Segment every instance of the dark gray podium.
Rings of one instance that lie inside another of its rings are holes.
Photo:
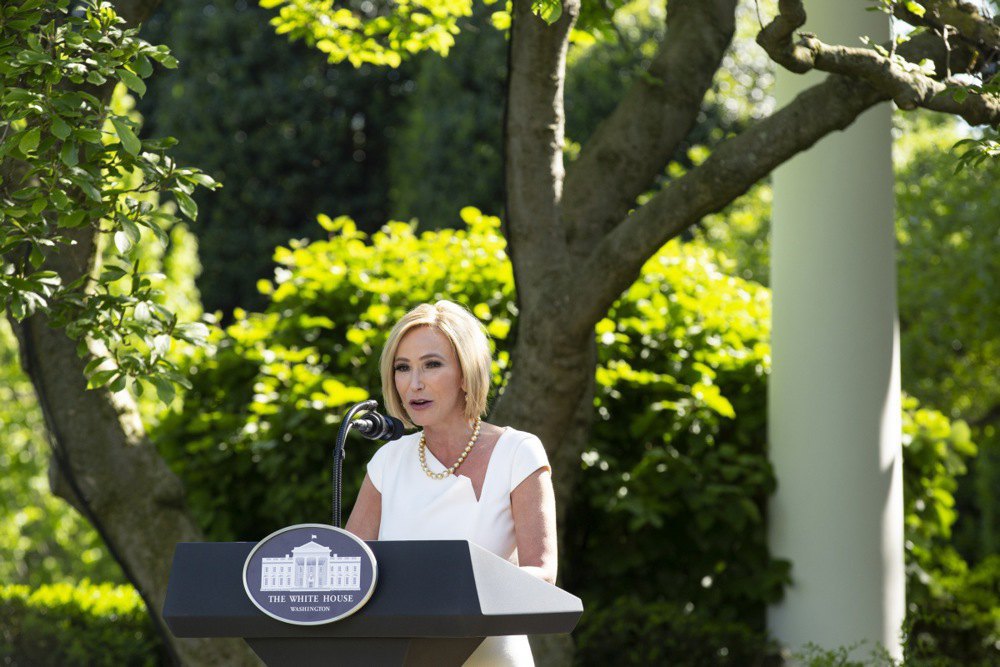
[[[284,623],[262,613],[249,601],[241,580],[244,562],[256,543],[179,543],[176,548],[163,613],[170,630],[178,637],[243,637],[268,666],[315,664],[319,657],[325,664],[430,666],[461,665],[487,636],[531,634],[568,633],[574,628],[583,611],[581,599],[528,574],[483,548],[465,541],[368,541],[378,563],[378,582],[370,601],[354,615],[332,623],[310,627]]]

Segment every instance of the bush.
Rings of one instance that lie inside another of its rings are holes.
[[[0,586],[0,663],[7,665],[47,665],[92,667],[153,666],[167,663],[166,656],[150,620],[144,602],[132,587],[83,582],[79,585],[57,584],[32,589],[19,585]]]
[[[674,667],[734,666],[745,667],[779,664],[777,647],[741,623],[722,620],[683,608],[675,603],[666,601],[646,603],[633,596],[626,596],[618,599],[608,607],[586,610],[576,633],[581,667],[613,665],[670,665]]]
[[[931,573],[916,568],[916,575],[909,578],[905,652],[906,664],[931,666],[959,664],[968,667],[986,667],[1000,664],[1000,555],[990,556],[970,570],[954,550],[948,549],[940,560],[940,569]]]

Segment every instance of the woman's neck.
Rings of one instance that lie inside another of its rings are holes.
[[[456,458],[465,450],[472,435],[473,427],[463,415],[460,419],[452,422],[425,426],[423,430],[426,445],[439,460]]]

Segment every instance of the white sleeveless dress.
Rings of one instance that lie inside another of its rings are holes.
[[[537,436],[507,427],[499,439],[490,459],[478,502],[470,479],[461,475],[453,475],[441,480],[429,478],[421,468],[418,455],[419,432],[382,446],[368,463],[367,470],[370,479],[381,495],[381,521],[378,539],[383,540],[468,540],[514,563],[518,564],[510,494],[524,479],[540,468],[550,468],[544,448]],[[527,636],[487,637],[467,661],[464,666],[519,667],[534,665]],[[435,473],[447,469],[427,449],[426,455],[427,466]]]

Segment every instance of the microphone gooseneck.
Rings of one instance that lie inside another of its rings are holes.
[[[335,444],[332,476],[333,478],[332,525],[341,528],[342,470],[346,437],[352,427],[365,438],[389,441],[397,439],[403,434],[404,424],[394,417],[382,415],[375,411],[378,402],[371,399],[352,406],[348,411],[341,424]],[[366,411],[363,416],[355,419],[355,414]]]

